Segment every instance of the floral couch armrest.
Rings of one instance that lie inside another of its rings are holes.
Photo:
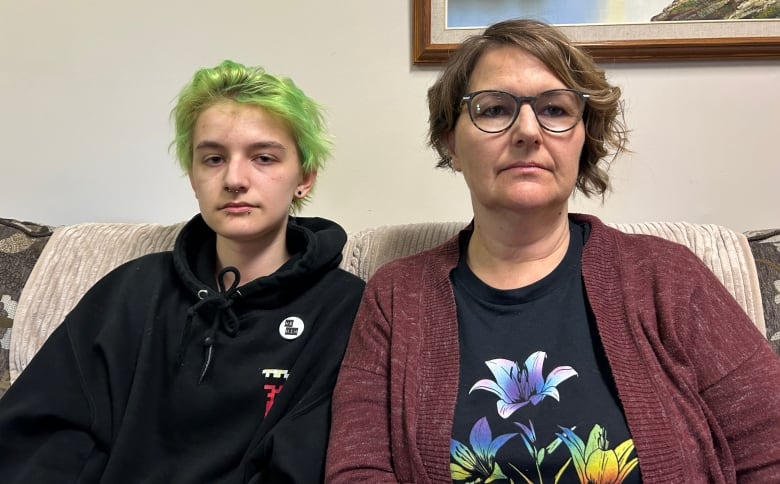
[[[780,229],[772,229],[770,230],[751,231],[746,233],[755,262],[758,274],[759,283],[763,306],[767,337],[776,353],[780,356]]]
[[[0,218],[0,398],[10,386],[9,367],[9,349],[18,302],[23,288],[52,232],[50,227],[29,222]]]

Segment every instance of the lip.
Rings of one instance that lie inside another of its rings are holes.
[[[521,160],[520,162],[514,162],[502,167],[499,171],[515,170],[526,171],[530,171],[541,170],[550,171],[546,167],[538,163],[530,161],[526,162]]]
[[[227,213],[245,213],[250,210],[257,207],[251,204],[243,202],[230,202],[221,206],[219,209]]]

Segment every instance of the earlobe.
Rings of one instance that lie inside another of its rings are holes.
[[[310,191],[316,180],[317,175],[317,171],[315,170],[302,174],[295,192],[295,196],[298,198],[303,198]]]
[[[454,136],[454,132],[450,131],[450,132],[446,134],[446,141],[447,147],[449,151],[449,155],[453,158],[456,156],[455,143]]]
[[[460,164],[457,158],[455,147],[454,134],[453,132],[449,132],[446,137],[448,152],[453,170],[457,172],[461,172]]]

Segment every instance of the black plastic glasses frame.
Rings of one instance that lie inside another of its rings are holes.
[[[470,120],[475,127],[480,130],[487,133],[499,133],[508,130],[515,122],[523,104],[527,103],[531,108],[539,125],[545,130],[556,133],[560,133],[568,131],[574,128],[582,117],[584,112],[589,95],[574,89],[555,89],[542,92],[539,96],[516,96],[508,92],[499,90],[482,90],[469,93],[462,97],[461,103],[467,105]],[[545,125],[540,119],[535,107],[536,100],[543,95],[557,92],[570,92],[576,94],[580,100],[580,112],[572,126],[560,130],[552,129]],[[475,97],[483,93],[496,93],[505,95],[515,100],[516,105],[514,113],[511,120],[505,128],[493,131],[484,129],[478,125],[474,118],[472,113],[471,102]]]

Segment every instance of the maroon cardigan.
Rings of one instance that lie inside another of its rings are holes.
[[[643,481],[677,483],[780,482],[780,360],[731,295],[701,261],[685,247],[653,236],[624,234],[589,216],[572,215],[572,219],[591,223],[591,232],[582,256],[584,282],[635,446]],[[386,264],[368,283],[357,317],[333,399],[333,418],[326,472],[326,482],[450,482],[450,442],[459,373],[459,352],[455,302],[448,275],[458,262],[457,236],[437,248]]]

